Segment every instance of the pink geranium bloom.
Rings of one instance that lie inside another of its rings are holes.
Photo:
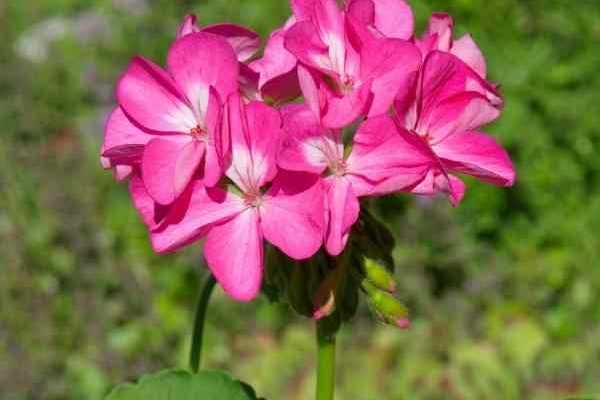
[[[205,32],[214,34],[225,38],[232,47],[239,61],[239,79],[240,89],[248,99],[257,99],[259,74],[246,64],[257,53],[260,48],[261,42],[260,36],[255,32],[245,27],[239,25],[228,23],[215,24],[201,27],[197,24],[197,19],[194,13],[186,16],[177,31],[177,38],[180,38],[188,34],[198,32]]]
[[[414,30],[414,15],[408,3],[403,0],[349,0],[346,7],[349,15],[366,26],[375,36],[401,39],[408,40],[412,38]]]
[[[176,41],[169,50],[166,71],[143,57],[135,57],[119,81],[117,88],[118,107],[112,114],[107,123],[102,156],[110,161],[104,163],[110,166],[119,165],[139,166],[144,184],[150,196],[159,204],[170,204],[183,192],[194,175],[199,172],[205,185],[214,186],[223,174],[222,160],[228,150],[227,136],[221,134],[222,100],[238,90],[239,68],[237,58],[232,48],[226,40],[212,33],[201,32],[186,35]]]
[[[211,33],[225,38],[233,48],[240,62],[248,61],[259,50],[261,41],[259,35],[255,32],[245,27],[236,24],[224,23],[216,24],[200,27],[197,23],[197,18],[193,13],[186,16],[177,31],[177,39],[191,33],[202,32]]]
[[[315,254],[323,242],[324,220],[323,187],[317,175],[304,172],[278,172],[276,159],[281,137],[281,119],[277,111],[259,102],[244,105],[237,95],[230,98],[226,120],[231,134],[232,158],[226,174],[232,183],[228,191],[220,187],[207,188],[198,181],[194,181],[168,212],[152,230],[153,247],[158,252],[173,251],[206,235],[204,253],[208,266],[225,291],[233,298],[242,301],[252,300],[259,291],[262,278],[263,262],[263,239],[267,240],[294,259],[306,259]],[[143,192],[139,192],[138,204],[143,206],[142,214],[147,221],[157,221],[157,209],[148,207]]]
[[[515,172],[511,161],[505,150],[492,138],[485,134],[479,132],[479,128],[495,120],[500,114],[500,109],[487,97],[478,91],[470,90],[471,69],[452,54],[434,50],[428,56],[424,63],[418,83],[414,88],[414,92],[398,98],[395,105],[399,124],[421,140],[421,144],[429,153],[431,166],[425,178],[412,192],[417,194],[430,195],[440,192],[446,192],[454,205],[458,204],[464,195],[465,184],[452,173],[468,174],[487,182],[500,186],[512,186],[515,180]]]
[[[424,60],[432,51],[440,51],[452,54],[462,61],[469,68],[463,68],[467,76],[466,85],[468,90],[476,91],[484,95],[496,106],[502,106],[503,101],[497,90],[496,85],[486,80],[487,68],[485,59],[481,51],[469,33],[456,40],[453,39],[453,31],[454,23],[452,17],[445,13],[434,13],[430,18],[427,30],[420,39],[416,39],[415,43],[420,50]]]
[[[411,74],[417,70],[421,61],[421,56],[417,48],[410,43],[401,39],[378,37],[366,31],[361,22],[356,20],[344,10],[339,9],[335,0],[292,0],[296,23],[285,32],[284,47],[299,60],[298,75],[301,88],[305,98],[324,126],[332,128],[340,128],[346,126],[362,115],[375,116],[387,112],[397,92],[404,86],[408,84]]]
[[[311,109],[305,105],[288,105],[282,111],[284,122],[285,137],[278,159],[279,166],[284,169],[294,171],[306,171],[321,175],[326,190],[327,216],[328,224],[325,241],[328,252],[333,255],[339,255],[345,247],[351,228],[358,218],[360,206],[359,197],[389,193],[410,188],[422,180],[429,168],[430,160],[427,153],[422,153],[417,141],[411,134],[400,135],[393,121],[388,116],[372,117],[361,125],[354,137],[351,151],[348,155],[344,148],[341,131],[322,127]],[[393,182],[387,181],[393,177]]]
[[[293,99],[297,97],[301,94],[297,75],[297,58],[287,50],[284,45],[285,37],[288,29],[295,24],[296,20],[292,15],[288,20],[284,26],[272,32],[269,37],[264,52],[263,57],[251,63],[249,67],[259,74],[259,79],[258,88],[264,99],[280,102]]]

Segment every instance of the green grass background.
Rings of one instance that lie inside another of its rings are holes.
[[[430,12],[445,10],[455,15],[459,33],[471,32],[486,53],[491,77],[502,84],[507,106],[501,120],[489,129],[510,151],[519,172],[515,188],[502,190],[469,180],[468,194],[460,209],[453,209],[444,201],[423,202],[404,196],[380,200],[379,209],[399,240],[395,253],[401,298],[411,307],[414,324],[406,333],[378,324],[364,307],[341,335],[337,400],[413,399],[559,399],[572,396],[600,394],[600,10],[599,0],[411,0],[421,31]],[[98,153],[104,117],[114,102],[114,82],[132,55],[140,53],[161,63],[181,17],[192,10],[205,22],[232,21],[246,24],[264,35],[284,21],[290,10],[285,0],[6,0],[0,3],[0,399],[100,399],[115,383],[164,368],[185,365],[193,306],[202,270],[200,245],[172,256],[155,256],[123,185],[117,185],[99,165]],[[262,298],[250,304],[235,304],[218,291],[209,311],[206,362],[210,367],[231,370],[269,399],[310,400],[314,383],[313,324]]]

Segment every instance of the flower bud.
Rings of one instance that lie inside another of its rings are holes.
[[[366,278],[379,289],[392,293],[396,291],[396,282],[392,273],[386,267],[383,262],[363,255],[362,260],[362,270]]]
[[[361,284],[361,286],[368,296],[368,301],[370,305],[375,312],[385,323],[396,326],[401,329],[408,329],[410,326],[410,322],[408,318],[408,309],[400,301],[390,294],[377,288],[366,279]]]

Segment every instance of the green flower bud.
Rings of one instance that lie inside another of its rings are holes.
[[[396,291],[396,282],[393,275],[383,263],[367,256],[363,256],[362,263],[362,271],[367,279],[379,289],[392,293]]]
[[[385,323],[399,327],[401,329],[408,329],[410,326],[410,322],[408,318],[408,309],[400,301],[390,294],[384,291],[380,290],[366,279],[362,281],[361,286],[367,295],[369,304],[375,312]]]

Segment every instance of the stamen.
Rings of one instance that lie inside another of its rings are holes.
[[[207,134],[205,130],[199,126],[195,126],[197,127],[192,128],[190,132],[190,134],[194,139],[199,140],[206,140],[207,138]]]

